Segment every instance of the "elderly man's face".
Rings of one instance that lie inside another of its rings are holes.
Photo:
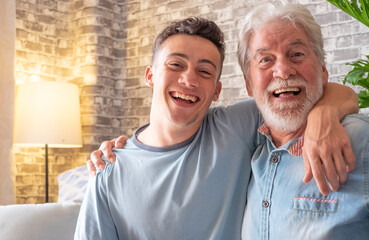
[[[249,50],[251,54],[250,65],[249,79],[246,79],[246,84],[249,95],[254,96],[258,106],[267,124],[270,127],[280,131],[295,131],[302,127],[306,120],[307,115],[310,110],[322,95],[323,85],[327,83],[328,75],[327,71],[324,65],[320,64],[307,36],[305,32],[297,25],[296,27],[288,21],[272,21],[255,31],[250,40]]]

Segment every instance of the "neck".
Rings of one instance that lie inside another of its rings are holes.
[[[188,139],[196,133],[200,126],[196,127],[191,126],[189,127],[185,127],[171,126],[167,124],[155,124],[155,122],[151,122],[150,125],[137,136],[138,141],[150,146],[161,147],[170,146],[175,144],[180,143]]]
[[[276,129],[270,128],[271,135],[275,146],[278,148],[278,147],[282,146],[288,142],[294,139],[301,137],[304,133],[306,126],[305,124],[304,126],[295,131],[287,132],[279,131]]]

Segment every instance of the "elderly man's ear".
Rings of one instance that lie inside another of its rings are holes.
[[[252,88],[250,82],[250,81],[244,73],[244,77],[243,75],[246,84],[246,88],[249,96],[252,97],[253,97]]]
[[[322,78],[323,84],[324,85],[328,83],[328,79],[329,75],[325,65],[322,66],[323,70],[322,68],[323,74]]]

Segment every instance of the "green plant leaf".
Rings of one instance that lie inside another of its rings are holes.
[[[360,91],[358,95],[358,100],[360,109],[361,108],[365,108],[369,107],[369,92],[367,91]]]
[[[369,7],[368,0],[359,0],[360,6],[357,4],[357,0],[350,0],[352,1],[346,0],[326,0],[330,3],[344,11],[364,24],[369,27]]]
[[[369,60],[369,55],[366,55],[367,60],[359,60],[355,62],[346,64],[354,67],[346,76],[343,82],[345,84],[348,82],[354,85],[359,85],[367,90],[360,91],[358,95],[359,105],[360,108],[364,108],[369,107]],[[344,11],[364,24],[369,27],[369,0],[326,0],[330,3]]]
[[[363,60],[359,60],[353,63],[347,63],[347,65],[355,66],[354,67],[346,76],[344,80],[344,85],[347,81],[353,85],[358,85],[363,87],[369,90],[369,61]],[[368,58],[369,60],[369,56],[365,56]]]

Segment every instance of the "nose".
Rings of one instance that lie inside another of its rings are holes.
[[[296,70],[293,66],[291,62],[287,61],[289,60],[285,58],[280,58],[282,59],[278,59],[274,66],[273,73],[273,77],[276,78],[287,79],[290,77],[295,75],[296,74]]]
[[[178,81],[181,84],[185,85],[187,87],[199,87],[199,82],[198,77],[195,70],[191,69],[188,69],[182,73]]]

